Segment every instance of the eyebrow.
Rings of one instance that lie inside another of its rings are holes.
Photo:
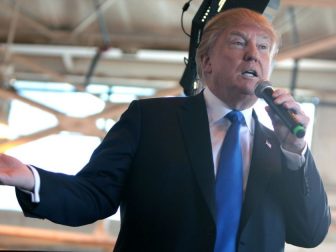
[[[234,35],[239,36],[245,39],[246,40],[248,39],[246,35],[246,34],[243,33],[239,31],[232,31],[228,34],[230,35]],[[266,39],[270,41],[271,43],[272,41],[272,40],[268,35],[264,35],[260,37],[264,38],[262,39]]]
[[[247,39],[247,37],[244,33],[237,31],[232,31],[228,34],[231,35],[236,35]]]

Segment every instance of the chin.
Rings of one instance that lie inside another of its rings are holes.
[[[246,83],[242,86],[241,91],[243,94],[248,95],[254,95],[254,92],[256,83],[254,82],[248,82],[250,83]]]
[[[256,77],[252,78],[250,78],[242,77],[239,82],[241,86],[249,87],[253,87],[254,88],[256,84],[260,79]]]

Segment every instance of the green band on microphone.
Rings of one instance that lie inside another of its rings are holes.
[[[297,127],[296,125],[294,129],[293,127],[293,131],[294,135],[295,135],[300,138],[304,137],[305,133],[305,128],[301,125],[297,125]]]

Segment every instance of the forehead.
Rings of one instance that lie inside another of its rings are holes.
[[[224,30],[222,35],[227,36],[225,37],[236,36],[240,36],[246,39],[253,37],[260,39],[268,40],[273,43],[274,39],[272,33],[269,31],[264,27],[260,25],[252,23],[243,23],[238,25],[230,27]]]

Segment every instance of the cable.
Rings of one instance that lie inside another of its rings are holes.
[[[181,21],[180,19],[182,31],[189,37],[190,37],[190,34],[186,32],[185,27],[184,29],[183,17],[185,12],[189,9],[190,5],[190,4],[192,0],[188,0],[190,1],[186,2],[182,8]]]

